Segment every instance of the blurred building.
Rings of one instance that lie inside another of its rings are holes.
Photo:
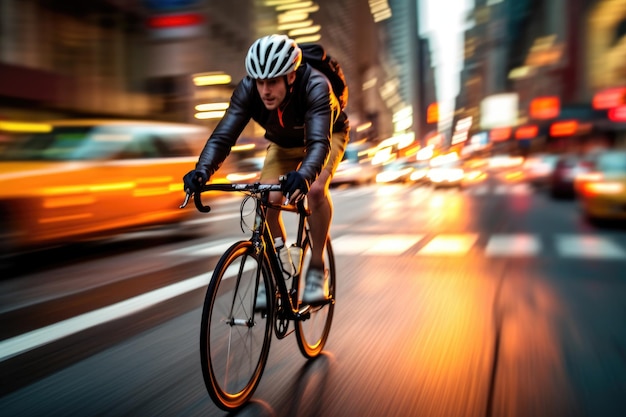
[[[421,56],[421,44],[418,37],[417,1],[389,0],[390,16],[385,19],[381,20],[382,29],[381,34],[386,54],[381,59],[384,83],[381,88],[386,108],[391,110],[393,126],[391,134],[398,135],[406,134],[413,135],[417,142],[422,136],[424,128],[420,123],[425,109],[422,109],[421,84],[421,78],[419,60]],[[371,4],[380,2],[370,1],[370,5],[373,9],[378,6]]]
[[[420,135],[419,140],[424,142],[424,138],[432,131],[437,131],[438,113],[436,119],[432,121],[428,121],[427,113],[429,106],[436,105],[437,101],[435,73],[431,58],[431,53],[430,42],[428,38],[419,38],[419,75],[417,79],[419,83],[419,87],[417,97],[419,101],[419,113],[417,113]]]
[[[596,99],[608,89],[626,87],[626,43],[622,42],[626,18],[626,0],[548,0],[540,2],[528,0],[476,0],[476,6],[468,18],[472,25],[465,35],[465,63],[461,76],[462,89],[457,101],[457,121],[470,116],[474,119],[470,134],[485,133],[491,137],[491,143],[505,149],[529,151],[533,149],[557,148],[563,150],[576,150],[595,143],[621,144],[626,120],[626,109],[618,111],[626,102],[626,89],[612,102],[599,107]],[[498,103],[498,106],[486,106],[487,102]]]
[[[0,116],[4,119],[21,119],[30,120],[68,115],[91,114],[114,116],[139,116],[151,113],[158,104],[144,89],[145,70],[141,11],[134,2],[98,0],[87,2],[80,1],[24,0],[0,0],[0,104]]]
[[[95,0],[88,2],[73,0],[0,0],[0,119],[28,121],[75,117],[136,118],[199,123],[211,127],[216,123],[237,82],[245,75],[244,60],[248,47],[257,37],[272,33],[285,33],[299,41],[320,41],[341,64],[350,88],[348,111],[355,135],[373,140],[381,140],[397,133],[419,131],[423,103],[420,59],[422,47],[417,38],[416,2],[377,0],[359,1],[347,0],[298,1],[294,0]],[[251,136],[261,135],[252,124],[245,134]]]

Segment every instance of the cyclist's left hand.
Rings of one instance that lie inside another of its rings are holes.
[[[303,198],[308,193],[310,185],[306,179],[297,171],[290,171],[286,176],[285,181],[283,185],[283,194],[287,199],[289,203],[295,204],[299,200]]]
[[[203,185],[205,185],[208,180],[208,177],[206,173],[200,170],[192,170],[183,177],[184,189],[186,193],[194,194],[200,191]]]

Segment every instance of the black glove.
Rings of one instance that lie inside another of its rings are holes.
[[[307,194],[309,190],[309,184],[307,180],[297,171],[290,171],[286,176],[283,186],[283,195],[288,197],[293,195],[296,190],[300,190],[303,195]]]
[[[208,175],[204,171],[200,170],[192,170],[183,177],[184,187],[185,192],[194,194],[197,192],[201,191],[202,186],[204,186],[208,180]]]

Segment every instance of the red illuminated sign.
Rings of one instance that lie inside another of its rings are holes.
[[[530,104],[530,114],[531,118],[538,119],[550,119],[554,118],[558,116],[560,111],[560,101],[559,97],[555,96],[548,96],[544,97],[539,97],[532,100]]]
[[[515,134],[515,138],[518,139],[528,139],[535,138],[537,135],[539,130],[537,125],[525,125],[517,128]]]
[[[592,108],[599,110],[608,109],[626,104],[626,87],[617,87],[603,90],[595,94],[592,101]]]
[[[512,128],[510,127],[503,127],[501,128],[495,128],[490,131],[490,140],[494,142],[508,140],[511,136]]]
[[[618,107],[612,108],[608,110],[608,117],[611,121],[620,122],[626,122],[626,105],[623,105]]]
[[[570,136],[577,133],[579,124],[577,120],[569,120],[557,122],[552,124],[550,128],[550,135],[554,137]]]
[[[204,19],[202,15],[197,13],[188,13],[184,14],[175,14],[155,16],[148,18],[148,27],[155,29],[160,29],[198,25],[203,23]]]

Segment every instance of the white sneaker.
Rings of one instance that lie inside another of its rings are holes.
[[[257,290],[255,309],[258,310],[263,310],[267,308],[267,303],[266,290],[264,284],[260,283],[258,291]]]
[[[303,303],[310,304],[320,303],[326,301],[329,297],[328,278],[328,274],[327,270],[309,269],[307,272],[303,297]]]

